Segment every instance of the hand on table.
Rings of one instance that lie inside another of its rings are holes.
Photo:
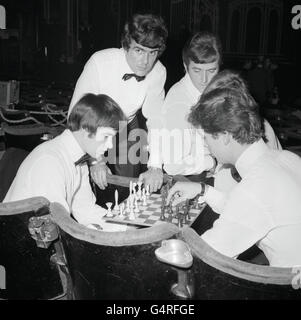
[[[103,190],[108,186],[107,179],[107,174],[112,174],[110,169],[107,166],[107,165],[101,162],[95,164],[90,167],[91,176],[93,180],[98,186],[101,190]]]
[[[155,192],[159,189],[161,188],[163,181],[163,171],[159,168],[150,168],[145,172],[139,175],[139,181],[142,181],[144,185],[144,186],[149,185],[149,191],[150,193]]]

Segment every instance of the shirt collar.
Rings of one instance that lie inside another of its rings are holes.
[[[260,141],[255,142],[248,147],[240,156],[236,162],[235,166],[238,172],[242,178],[247,174],[251,167],[268,149],[268,148],[263,139],[258,140]]]
[[[193,103],[197,103],[202,93],[196,88],[192,82],[190,77],[187,71],[183,79],[183,81],[186,87],[188,93]]]
[[[62,134],[61,136],[63,143],[66,147],[66,151],[69,155],[73,162],[75,162],[81,158],[85,153],[82,149],[72,133],[69,129],[66,129]]]

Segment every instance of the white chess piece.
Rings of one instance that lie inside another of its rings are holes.
[[[142,197],[143,202],[143,206],[146,206],[147,204],[147,197],[145,193]]]
[[[138,199],[136,196],[135,201],[135,206],[134,211],[135,213],[139,213],[140,211],[138,205]]]
[[[142,181],[139,181],[138,184],[138,191],[137,192],[139,202],[141,199],[142,201],[142,190],[141,189],[142,185]]]
[[[130,213],[130,200],[128,197],[126,204],[126,211],[125,209],[126,213]]]
[[[113,210],[117,212],[119,211],[118,198],[118,191],[116,188],[115,193],[115,205]]]
[[[125,204],[123,203],[121,203],[119,207],[119,214],[120,216],[124,216],[124,214]]]
[[[133,185],[133,195],[136,195],[136,187],[137,183],[134,182]]]
[[[113,217],[114,215],[113,216],[111,208],[113,203],[111,202],[107,202],[109,203],[106,203],[107,208],[108,208],[107,212],[106,217]]]
[[[130,181],[129,191],[129,195],[133,194],[132,193],[133,187],[133,181]]]
[[[150,196],[150,191],[149,193],[150,187],[149,185],[146,185],[146,196]]]

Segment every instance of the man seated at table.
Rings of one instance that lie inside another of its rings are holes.
[[[112,140],[118,130],[119,122],[125,120],[125,115],[115,101],[106,95],[86,94],[76,103],[70,114],[67,124],[68,128],[63,133],[52,140],[45,142],[34,149],[22,163],[12,184],[3,202],[15,201],[40,196],[47,198],[51,202],[58,202],[80,223],[84,225],[97,224],[105,231],[118,231],[125,230],[125,226],[105,222],[102,218],[106,213],[105,209],[95,204],[96,200],[91,188],[89,180],[89,170],[86,162],[80,161],[87,154],[99,160],[109,148],[112,148]]]
[[[211,229],[206,231],[201,237],[211,246],[222,254],[235,258],[240,254],[255,244],[263,251],[271,266],[286,267],[301,265],[301,196],[301,158],[287,150],[271,150],[262,139],[263,133],[262,121],[259,115],[257,106],[251,96],[239,90],[219,87],[203,95],[191,112],[188,120],[195,128],[203,130],[205,139],[211,152],[217,159],[221,163],[234,165],[242,179],[227,195],[221,196],[220,192],[208,185],[191,182],[179,182],[172,187],[167,198],[168,203],[176,193],[179,197],[172,201],[175,205],[186,199],[191,199],[200,194],[199,201],[208,203],[220,215]]]

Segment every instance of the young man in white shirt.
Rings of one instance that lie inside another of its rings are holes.
[[[221,45],[219,39],[214,35],[208,32],[198,32],[191,37],[184,46],[182,54],[184,67],[186,72],[184,77],[178,82],[171,87],[165,98],[163,109],[163,128],[171,132],[175,130],[179,131],[179,136],[183,139],[177,138],[169,141],[165,138],[166,143],[163,142],[163,168],[169,174],[174,175],[178,174],[183,175],[196,175],[213,168],[215,164],[215,161],[205,146],[195,148],[194,140],[202,141],[196,132],[186,120],[192,106],[196,104],[206,87],[214,76],[218,73],[221,62]]]
[[[140,147],[140,157],[137,164],[132,162],[137,162],[136,148],[132,148],[132,154],[128,154],[128,150],[136,143],[137,137],[133,136],[134,142],[129,136],[131,130],[143,127],[137,120],[137,113],[142,107],[142,113],[147,121],[146,125],[149,129],[156,121],[156,117],[161,114],[161,110],[165,95],[164,86],[166,79],[166,69],[158,59],[164,51],[168,32],[162,17],[150,14],[136,14],[125,24],[122,40],[122,49],[113,48],[102,50],[93,54],[86,64],[82,73],[77,82],[70,106],[70,113],[76,101],[84,94],[89,92],[96,94],[102,93],[110,96],[118,103],[128,119],[128,124],[118,134],[116,147],[108,155],[108,166],[103,161],[91,167],[92,177],[102,191],[107,187],[106,175],[110,168],[114,174],[132,177],[138,177],[141,172],[139,162],[145,158],[146,150],[143,152]],[[149,160],[147,172],[143,176],[144,183],[150,185],[152,192],[154,186],[161,184],[163,177],[162,171],[152,165]],[[140,144],[147,144],[147,135],[139,131],[140,137]]]
[[[183,175],[197,175],[203,172],[214,168],[215,162],[205,144],[201,146],[203,140],[187,120],[191,107],[195,105],[203,93],[210,90],[215,85],[210,83],[213,77],[218,77],[221,61],[222,49],[218,37],[211,33],[207,32],[198,32],[192,36],[183,49],[182,53],[184,66],[186,72],[185,76],[170,89],[166,96],[163,108],[163,118],[162,127],[170,132],[177,130],[180,138],[162,139],[163,168],[169,174],[174,175],[178,174]],[[275,148],[282,148],[270,125],[265,120],[266,132],[268,138],[270,147]],[[220,77],[229,86],[231,83],[232,79],[225,79],[223,72]],[[226,180],[222,178],[220,185],[225,184],[231,184],[234,179]],[[240,84],[245,85],[242,79]],[[196,140],[198,145],[196,147]]]
[[[119,122],[125,120],[125,115],[115,101],[106,95],[86,94],[75,104],[68,118],[68,128],[63,133],[52,140],[43,143],[34,149],[22,163],[12,184],[3,202],[15,201],[40,196],[47,198],[51,202],[59,202],[80,223],[84,225],[97,224],[105,231],[116,231],[125,230],[125,228],[116,224],[107,223],[101,218],[106,214],[106,210],[95,204],[95,197],[92,191],[89,180],[89,170],[86,162],[81,163],[81,159],[87,154],[96,159],[101,160],[105,152],[112,147],[112,140],[118,130]]]
[[[243,90],[218,87],[202,96],[197,104],[190,114],[188,120],[195,128],[200,129],[204,132],[206,142],[211,152],[217,159],[221,163],[234,165],[242,179],[224,198],[213,188],[202,183],[184,182],[176,183],[170,190],[167,201],[169,202],[173,195],[178,194],[179,198],[173,201],[175,205],[187,198],[191,199],[198,195],[200,196],[200,201],[205,201],[220,215],[211,229],[206,231],[201,237],[212,247],[223,254],[234,258],[256,243],[262,251],[263,251],[271,266],[286,267],[301,265],[301,196],[301,158],[288,151],[270,149],[263,140],[263,128],[256,104],[251,96]]]

